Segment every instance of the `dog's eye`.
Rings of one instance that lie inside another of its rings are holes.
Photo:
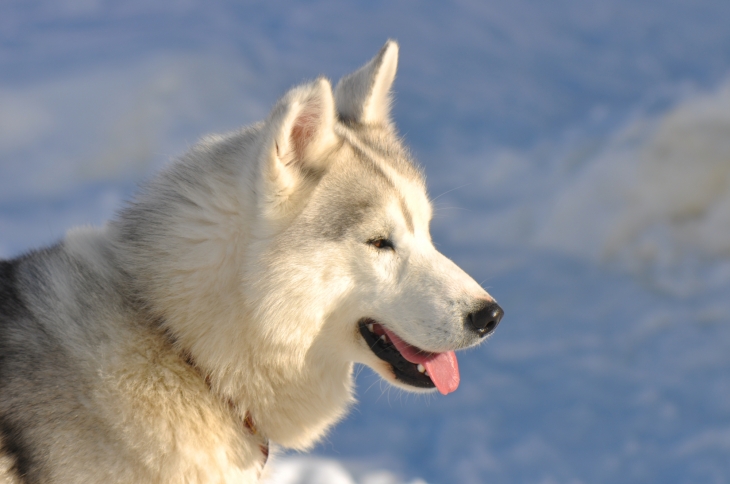
[[[380,238],[375,238],[367,242],[374,247],[378,249],[389,249],[394,250],[394,246],[391,240],[385,238],[379,237]]]

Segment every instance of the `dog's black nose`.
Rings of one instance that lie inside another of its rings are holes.
[[[489,302],[479,309],[471,313],[467,317],[467,324],[481,337],[491,334],[502,319],[504,313],[501,307],[496,302]]]

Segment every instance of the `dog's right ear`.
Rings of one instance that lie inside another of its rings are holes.
[[[341,143],[334,131],[336,116],[333,94],[330,82],[324,78],[319,78],[314,82],[292,89],[277,103],[266,122],[266,128],[269,134],[260,168],[257,191],[259,196],[259,205],[266,215],[277,218],[289,212],[316,183],[327,168],[329,156]]]
[[[353,73],[340,80],[335,89],[336,106],[341,118],[359,123],[375,125],[388,123],[390,118],[391,88],[396,75],[399,49],[398,44],[393,40],[388,40],[377,55],[368,63]]]

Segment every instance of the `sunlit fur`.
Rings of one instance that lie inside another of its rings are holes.
[[[320,439],[353,402],[353,363],[365,363],[397,386],[390,366],[373,355],[358,332],[357,321],[366,316],[381,322],[411,344],[430,351],[455,350],[479,343],[479,337],[464,328],[464,315],[491,297],[459,268],[433,248],[429,233],[431,210],[422,175],[403,146],[389,118],[390,88],[396,74],[398,45],[390,40],[372,61],[339,83],[335,91],[323,77],[289,91],[274,107],[266,121],[229,134],[205,138],[146,185],[105,228],[73,228],[59,245],[10,262],[5,273],[7,287],[17,291],[18,311],[0,315],[0,343],[10,356],[0,362],[0,438],[7,437],[0,458],[0,482],[24,482],[257,482],[263,463],[260,445],[263,438],[286,448],[307,449]],[[395,249],[379,249],[368,243],[376,237],[391,239]],[[242,423],[248,414],[255,421],[255,437]]]

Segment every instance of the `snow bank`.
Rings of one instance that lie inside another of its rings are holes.
[[[634,120],[608,140],[602,150],[566,176],[566,180],[558,189],[540,219],[533,242],[539,247],[553,249],[618,264],[671,290],[682,292],[692,291],[713,281],[727,281],[730,276],[730,82],[716,91],[687,99],[658,118]]]
[[[418,479],[406,482],[399,479],[389,471],[379,470],[369,472],[357,479],[340,463],[334,460],[322,458],[298,456],[300,457],[277,457],[270,465],[272,469],[267,469],[269,475],[265,482],[267,484],[427,484],[422,480]]]
[[[608,257],[619,254],[640,265],[648,262],[672,264],[692,256],[711,258],[726,258],[730,256],[730,82],[717,91],[687,100],[657,119],[634,121],[610,140],[603,151],[574,174],[559,192],[536,237],[537,244],[597,257]]]
[[[561,148],[540,146],[530,151],[505,150],[465,160],[464,167],[470,174],[468,186],[463,187],[456,176],[445,173],[437,189],[457,188],[453,192],[435,200],[438,236],[465,247],[487,244],[555,252],[585,260],[619,267],[672,292],[687,293],[730,282],[730,85],[729,81],[712,92],[685,96],[658,115],[636,115],[607,134],[581,133]],[[449,216],[438,219],[444,210]],[[460,212],[453,207],[468,209]]]

